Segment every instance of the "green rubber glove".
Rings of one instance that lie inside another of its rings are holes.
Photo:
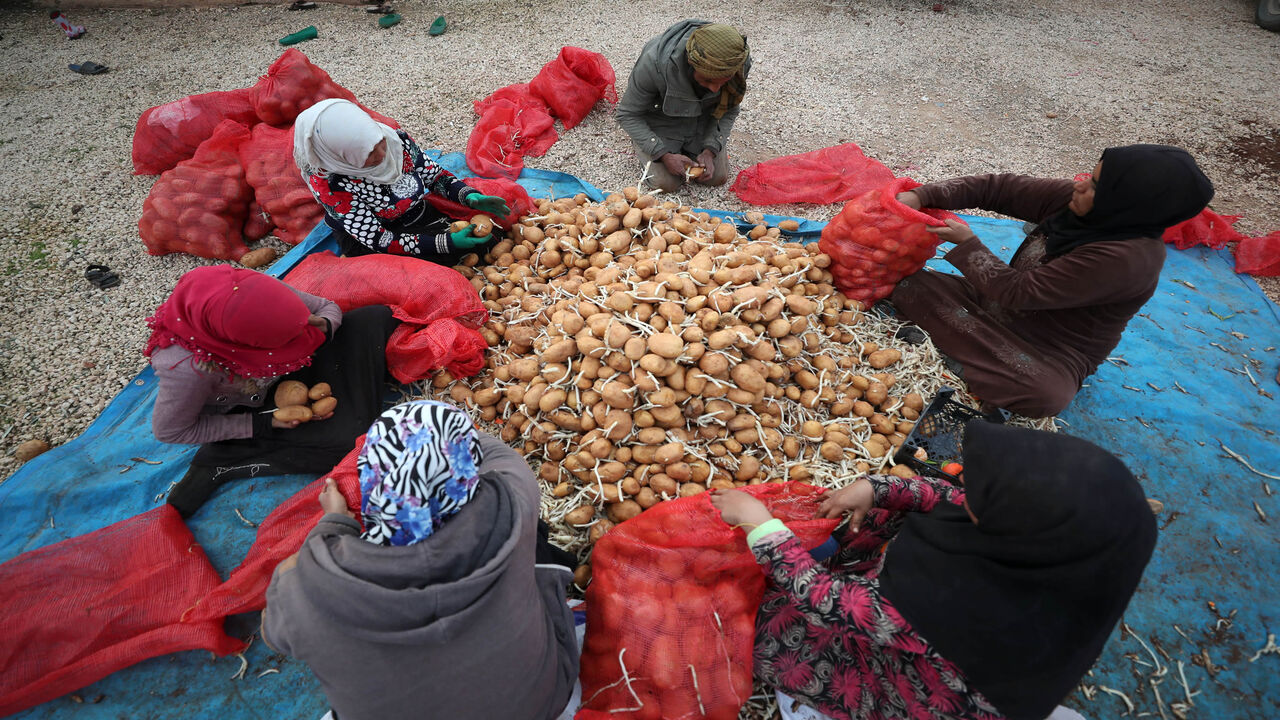
[[[474,209],[493,215],[501,217],[508,215],[510,211],[509,207],[503,198],[496,196],[489,196],[478,193],[471,193],[466,196],[465,201],[466,205]]]
[[[449,234],[452,244],[459,249],[468,249],[482,245],[486,243],[491,239],[492,235],[488,235],[476,237],[471,234],[474,224],[468,224],[466,227]]]

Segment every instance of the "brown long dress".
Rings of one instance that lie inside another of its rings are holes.
[[[1054,416],[1068,405],[1088,377],[1117,345],[1128,322],[1154,293],[1166,254],[1162,239],[1145,237],[1088,243],[1054,258],[1045,257],[1045,235],[1037,229],[1028,236],[1007,265],[975,238],[958,244],[944,256],[964,277],[923,270],[901,281],[890,298],[903,316],[926,330],[939,350],[959,362],[970,391],[986,402],[1029,417]],[[1038,223],[1065,209],[1072,196],[1072,181],[1003,174],[970,176],[922,186],[914,190],[923,206],[953,210],[979,208]]]

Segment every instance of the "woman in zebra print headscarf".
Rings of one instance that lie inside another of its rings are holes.
[[[477,430],[464,410],[438,401],[411,401],[387,410],[374,421],[356,460],[361,501],[353,513],[331,477],[319,499],[325,514],[294,557],[278,565],[268,590],[261,634],[271,647],[308,663],[339,720],[378,720],[389,717],[503,718],[507,720],[553,720],[566,708],[576,679],[579,654],[572,615],[565,602],[565,589],[573,574],[564,564],[547,564],[545,535],[539,531],[540,495],[537,478],[522,457],[500,440]]]

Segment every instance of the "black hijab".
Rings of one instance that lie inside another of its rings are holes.
[[[975,526],[963,508],[942,504],[929,513],[910,514],[888,551],[879,581],[881,593],[941,656],[957,664],[969,682],[1011,720],[1043,720],[1091,667],[1126,607],[1152,554],[1158,530],[1138,481],[1116,457],[1089,442],[1065,435],[972,421],[965,428],[963,448],[967,502],[980,522]]]
[[[1067,208],[1043,222],[1041,227],[1047,234],[1046,253],[1050,256],[1061,255],[1079,246],[1093,242],[1137,238],[1159,238],[1167,228],[1193,217],[1205,208],[1214,195],[1213,185],[1186,151],[1176,147],[1160,145],[1131,145],[1104,150],[1092,209],[1081,217]]]

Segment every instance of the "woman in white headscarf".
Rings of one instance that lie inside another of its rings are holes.
[[[335,231],[343,255],[378,253],[415,256],[448,265],[489,242],[492,236],[474,237],[469,227],[450,233],[450,220],[426,200],[431,193],[488,214],[504,217],[510,210],[501,197],[487,196],[459,180],[428,158],[406,133],[377,122],[356,104],[339,98],[318,102],[297,117],[294,129],[294,158],[311,192],[325,210],[327,224]]]

